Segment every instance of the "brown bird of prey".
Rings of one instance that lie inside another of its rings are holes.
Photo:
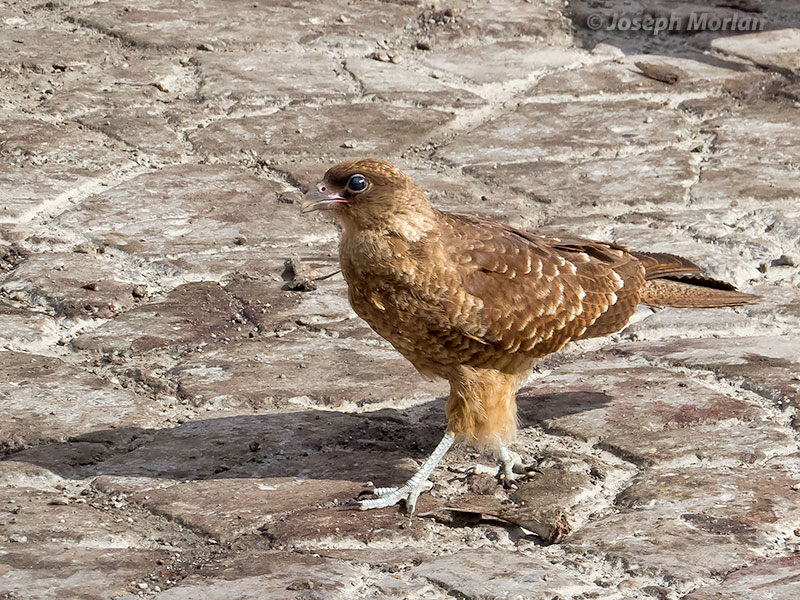
[[[430,205],[423,191],[406,175],[384,160],[367,158],[336,164],[307,194],[301,212],[327,210],[344,226],[338,254],[353,310],[425,375],[444,378],[451,384],[446,407],[447,427],[444,437],[419,470],[402,487],[374,489],[375,498],[361,502],[362,509],[390,506],[403,500],[411,513],[421,491],[431,488],[427,478],[455,440],[461,438],[499,457],[498,473],[510,486],[519,457],[507,449],[516,432],[516,391],[536,359],[561,349],[567,342],[610,334],[624,328],[639,304],[681,307],[720,307],[754,303],[758,297],[736,291],[732,285],[702,276],[700,267],[683,258],[663,253],[634,252],[616,244],[569,237],[544,237],[483,218],[440,211]]]

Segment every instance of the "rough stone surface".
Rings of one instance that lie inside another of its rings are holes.
[[[214,278],[235,272],[263,275],[276,268],[297,241],[302,221],[295,206],[282,202],[281,183],[240,170],[220,166],[193,165],[168,167],[155,171],[148,171],[88,199],[81,208],[62,212],[55,221],[57,225],[73,231],[77,237],[119,249],[125,253],[148,258],[151,267],[166,269],[173,273],[184,273],[192,279],[214,273]],[[276,218],[284,218],[281,228],[262,225]],[[217,248],[214,254],[203,252],[209,243]]]
[[[797,376],[800,371],[800,348],[793,339],[781,337],[765,336],[761,337],[742,337],[728,340],[723,347],[709,339],[665,343],[638,348],[636,344],[629,345],[625,351],[642,355],[660,361],[699,370],[705,369],[726,380],[740,381],[743,386],[773,401],[800,406],[800,380]]]
[[[574,576],[560,566],[532,561],[528,558],[501,553],[487,549],[457,552],[447,557],[438,558],[416,568],[411,572],[432,580],[467,597],[484,599],[517,598],[545,599],[564,594],[574,596],[593,590],[594,586],[575,580]],[[485,565],[491,565],[490,577],[479,575]]]
[[[467,2],[206,0],[189,5],[167,1],[17,0],[0,9],[0,598],[192,599],[493,598],[676,600],[796,598],[800,529],[800,359],[796,342],[800,326],[800,89],[797,82],[800,17],[795,0],[680,2],[669,0],[478,0]],[[335,161],[365,155],[389,158],[415,179],[438,208],[492,217],[518,227],[615,241],[636,249],[684,254],[715,276],[764,297],[760,305],[718,310],[642,310],[640,320],[609,339],[584,341],[540,362],[519,395],[521,426],[514,448],[524,462],[517,489],[506,489],[479,467],[493,459],[459,443],[435,471],[412,519],[399,506],[362,513],[352,501],[365,491],[404,482],[441,438],[447,382],[425,380],[351,311],[338,264],[338,230],[327,214],[299,215],[301,195]],[[691,13],[764,24],[761,31],[691,30]],[[614,18],[674,17],[677,26],[661,33],[610,26]]]
[[[170,556],[170,550],[154,540],[149,530],[132,528],[123,511],[108,505],[103,506],[87,487],[79,490],[57,483],[48,489],[18,484],[4,472],[4,487],[0,496],[3,508],[0,514],[0,543],[4,547],[3,557],[4,567],[0,575],[0,588],[7,597],[54,599],[68,597],[95,599],[121,596],[135,588],[130,582],[143,571],[154,570]]]
[[[379,155],[396,156],[412,143],[428,143],[431,130],[446,123],[451,117],[442,111],[430,109],[418,109],[370,103],[360,104],[349,103],[344,105],[329,105],[322,108],[289,108],[270,118],[251,116],[216,122],[188,136],[199,154],[217,158],[228,157],[235,160],[274,160],[276,164],[283,165],[299,158],[306,158],[310,153],[337,158]]]
[[[47,441],[64,439],[93,433],[97,430],[156,422],[155,412],[147,401],[101,378],[71,366],[58,359],[18,352],[2,352],[0,398],[3,408],[4,422],[0,436],[0,449],[5,453]]]
[[[114,322],[114,328],[107,323],[98,328],[78,336],[71,343],[80,350],[94,350],[110,354],[114,353],[145,352],[168,347],[194,347],[203,343],[205,339],[223,338],[243,335],[238,324],[246,321],[236,300],[217,283],[200,282],[182,285],[174,289],[162,300],[145,304],[120,316],[120,320]]]
[[[506,83],[510,81],[531,79],[551,70],[574,66],[588,59],[586,54],[577,50],[570,52],[560,47],[547,45],[535,46],[527,42],[511,41],[504,41],[491,44],[434,52],[424,58],[423,63],[433,69],[455,74],[479,84],[493,84]]]
[[[204,99],[218,103],[233,103],[270,104],[283,99],[294,99],[299,88],[306,85],[309,98],[317,100],[330,99],[343,99],[350,95],[353,85],[345,77],[336,75],[341,71],[341,65],[325,52],[289,54],[281,53],[228,52],[224,53],[200,53],[191,60],[197,67],[201,81],[200,92]]]
[[[372,1],[355,5],[340,1],[325,4],[311,14],[303,4],[285,2],[269,5],[237,0],[233,4],[224,0],[213,0],[187,15],[178,12],[169,0],[152,0],[132,8],[125,3],[116,1],[94,5],[72,13],[72,18],[80,23],[108,32],[136,45],[155,46],[196,47],[202,51],[212,51],[228,47],[259,45],[272,47],[292,42],[337,46],[351,42],[364,45],[398,35],[406,19],[413,18],[414,10],[413,6]],[[351,30],[363,32],[365,36],[354,35]]]
[[[180,587],[165,591],[155,596],[159,600],[189,600],[202,597],[211,600],[224,600],[230,598],[246,600],[281,600],[287,598],[329,598],[354,595],[359,592],[361,576],[359,569],[341,561],[277,552],[263,552],[252,558],[254,565],[241,562],[227,566],[221,574],[204,573],[189,577]],[[242,578],[242,571],[253,573]]]
[[[383,62],[367,58],[347,59],[346,67],[360,83],[365,94],[373,94],[380,99],[390,101],[413,102],[421,106],[450,106],[459,107],[484,105],[485,101],[479,96],[465,89],[444,83],[433,77],[397,64]]]
[[[732,470],[684,469],[651,471],[635,479],[627,489],[615,498],[615,506],[623,510],[626,517],[614,514],[598,519],[573,536],[567,545],[575,551],[601,554],[627,565],[632,576],[661,575],[677,586],[695,578],[722,575],[755,561],[763,548],[780,548],[786,539],[796,537],[780,523],[797,522],[795,481],[771,469],[736,469]]]
[[[796,74],[800,71],[800,29],[782,29],[781,30],[717,39],[711,42],[712,48],[727,54],[731,54],[749,60],[762,67],[769,69],[781,70]]]
[[[686,600],[721,600],[734,597],[744,600],[755,600],[766,597],[776,600],[790,600],[800,593],[800,582],[797,577],[798,567],[798,556],[788,557],[761,561],[752,566],[735,572],[725,578],[721,584],[702,588],[688,595]]]
[[[193,353],[171,370],[169,375],[176,378],[179,393],[198,406],[209,405],[217,407],[248,406],[264,406],[289,400],[297,403],[308,402],[324,406],[341,407],[343,403],[362,405],[398,401],[411,397],[426,397],[426,393],[445,394],[447,387],[438,382],[421,382],[415,370],[389,347],[383,344],[378,345],[370,338],[362,342],[337,335],[333,337],[321,336],[313,347],[309,347],[307,333],[301,329],[288,332],[272,342],[266,353],[261,338]],[[367,376],[352,364],[369,361],[373,373]],[[384,385],[387,380],[392,381],[391,386]]]
[[[29,348],[47,338],[58,334],[58,328],[54,318],[46,314],[32,310],[19,308],[0,301],[0,330],[4,331],[3,342],[3,349]]]
[[[594,103],[573,103],[563,104],[531,102],[522,104],[517,110],[480,126],[470,136],[456,139],[438,153],[448,162],[464,165],[471,171],[506,182],[511,174],[504,171],[521,163],[558,160],[567,157],[615,156],[621,153],[636,154],[647,148],[678,144],[688,137],[688,124],[684,116],[657,103],[633,100],[627,100],[600,106]]]
[[[537,381],[532,390],[536,395],[529,399],[522,395],[520,402],[522,414],[557,432],[564,432],[597,444],[638,464],[686,464],[707,461],[735,460],[747,464],[758,462],[782,452],[790,452],[796,441],[784,429],[765,420],[759,404],[731,398],[697,381],[668,370],[595,356],[560,368],[551,375]],[[573,390],[582,394],[585,404],[574,406],[564,405],[564,394]],[[725,430],[724,436],[713,435],[718,430]],[[552,396],[540,396],[552,389]]]
[[[770,76],[757,69],[736,64],[717,65],[690,59],[645,55],[630,55],[611,61],[594,62],[576,69],[572,69],[543,76],[530,93],[539,96],[557,96],[566,95],[572,99],[579,99],[586,95],[623,96],[634,94],[651,94],[657,97],[667,97],[696,96],[713,92],[720,93],[733,86],[758,85],[770,80]],[[657,69],[673,75],[674,79],[656,79]]]
[[[48,253],[30,256],[6,279],[0,288],[0,293],[18,301],[24,300],[31,305],[59,316],[73,318],[88,317],[109,318],[135,305],[137,299],[134,288],[137,284],[146,285],[144,280],[134,281],[116,266],[99,256],[80,253]]]
[[[95,132],[84,132],[75,124],[51,124],[44,121],[16,118],[10,114],[0,120],[0,134],[3,138],[0,148],[0,230],[18,231],[14,238],[26,233],[19,228],[49,209],[57,210],[70,202],[71,198],[79,194],[83,186],[90,187],[103,177],[133,166],[132,162],[122,151],[115,149],[116,143]],[[102,165],[107,165],[105,172]]]

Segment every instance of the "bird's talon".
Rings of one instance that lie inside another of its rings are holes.
[[[371,493],[378,498],[390,495],[398,491],[399,488],[395,487],[383,487],[379,488],[374,488]]]
[[[531,464],[524,465],[521,460],[518,462],[514,462],[512,468],[513,472],[519,474],[528,476],[534,473],[538,472],[538,462],[534,460]]]
[[[382,508],[394,505],[401,501],[405,501],[407,512],[413,515],[417,499],[422,492],[430,491],[434,485],[428,480],[414,486],[405,485],[399,488],[377,488],[371,492],[376,497],[374,498],[358,501],[360,510],[366,510],[376,508]]]
[[[493,477],[497,477],[500,469],[499,465],[494,466],[490,466],[482,464],[477,464],[468,468],[466,472],[470,475],[477,475],[481,474],[490,475]]]

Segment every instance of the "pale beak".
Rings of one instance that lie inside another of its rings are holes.
[[[347,203],[347,199],[338,193],[334,191],[324,182],[320,182],[310,189],[305,195],[305,199],[300,208],[302,215],[317,210],[326,210],[337,207],[339,205]]]

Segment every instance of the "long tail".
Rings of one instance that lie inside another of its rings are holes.
[[[645,281],[639,303],[655,306],[667,306],[685,308],[704,308],[734,306],[759,303],[761,296],[740,292],[731,284],[705,276],[700,267],[685,258],[665,253],[631,252],[645,267]]]

